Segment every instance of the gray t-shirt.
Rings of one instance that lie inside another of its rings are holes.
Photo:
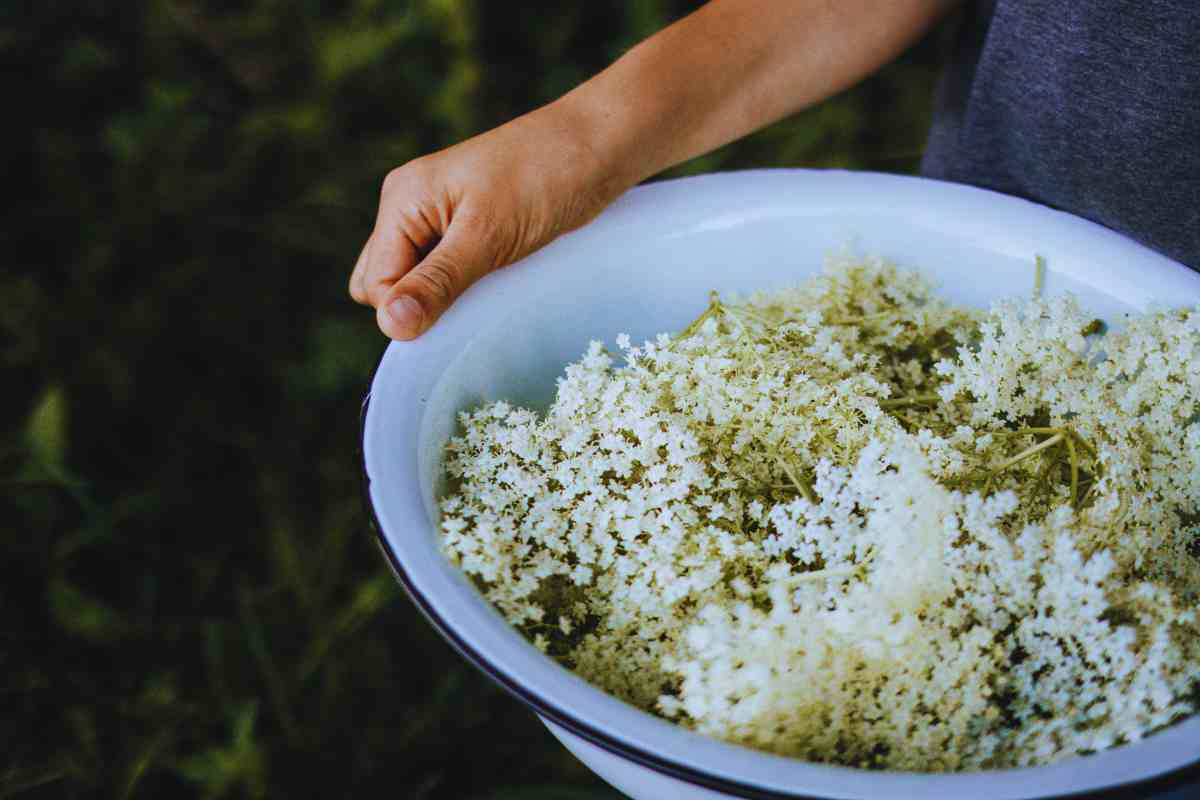
[[[1026,198],[1082,216],[1127,235],[1200,271],[1200,0],[981,0],[968,4],[958,45],[939,88],[938,107],[922,167],[925,175],[985,187]]]

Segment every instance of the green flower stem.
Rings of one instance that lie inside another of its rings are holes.
[[[1076,508],[1078,495],[1079,475],[1079,465],[1077,452],[1075,446],[1075,435],[1067,435],[1065,441],[1069,454],[1071,474],[1071,504],[1072,508]]]
[[[804,573],[790,577],[790,582],[795,584],[812,581],[853,575],[858,571],[861,565],[856,565],[858,564],[840,568],[834,568],[809,572]]]
[[[1073,439],[1086,450],[1092,457],[1094,459],[1098,458],[1098,454],[1094,447],[1081,436],[1072,429],[1067,429]]]
[[[790,464],[785,460],[780,457],[779,462],[782,468],[794,485],[805,497],[811,504],[816,505],[818,501],[811,488],[800,480]]]
[[[900,408],[909,406],[920,405],[930,405],[939,403],[941,400],[940,396],[936,394],[926,394],[909,397],[889,399],[882,400],[878,402],[879,406],[884,409]]]
[[[723,308],[728,312],[746,317],[753,320],[766,327],[773,327],[776,323],[764,316],[744,305],[723,306]]]
[[[839,577],[853,576],[865,570],[877,553],[873,548],[864,559],[858,563],[838,568],[831,568],[803,573],[789,577],[789,581],[794,585],[799,583]]]
[[[724,309],[720,301],[718,293],[714,291],[710,293],[709,306],[674,338],[674,342],[678,342],[687,338],[694,334],[704,322],[715,314],[721,313]]]
[[[887,316],[896,312],[890,309],[861,315],[842,317],[831,317],[824,319],[825,324],[836,325],[857,325],[867,321],[885,318]]]
[[[992,470],[993,474],[999,473],[1012,466],[1044,450],[1057,444],[1065,438],[1064,432],[1060,431],[1059,432],[1037,444],[1030,447],[1005,461],[999,466]]]

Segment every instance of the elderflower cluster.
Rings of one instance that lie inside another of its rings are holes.
[[[1128,742],[1195,712],[1200,683],[1198,512],[1200,502],[1200,313],[1162,310],[1104,336],[1071,296],[1002,301],[986,315],[940,301],[925,278],[878,260],[841,256],[800,287],[731,304],[718,298],[684,331],[636,345],[618,336],[622,365],[597,341],[559,380],[556,399],[544,417],[499,401],[462,415],[462,432],[446,446],[451,492],[441,501],[443,546],[501,612],[550,655],[616,696],[705,734],[769,751],[818,761],[903,770],[955,770],[1039,764]]]

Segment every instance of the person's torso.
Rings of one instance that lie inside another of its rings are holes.
[[[937,113],[922,168],[928,176],[974,184],[1021,196],[1088,218],[1128,235],[1192,267],[1200,270],[1200,0],[991,0],[972,4],[961,44],[940,86]]]

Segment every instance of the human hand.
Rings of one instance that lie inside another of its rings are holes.
[[[380,330],[394,340],[412,340],[427,330],[461,293],[487,273],[524,257],[561,234],[587,223],[626,187],[605,173],[586,140],[586,132],[568,116],[549,106],[454,146],[412,161],[390,172],[384,180],[376,223],[353,270],[349,286],[351,296],[360,303],[374,307]]]
[[[521,258],[565,232],[584,224],[627,188],[669,166],[708,151],[855,83],[909,46],[959,0],[896,0],[890,3],[777,0],[726,0],[703,7],[631,49],[616,63],[551,104],[486,133],[393,170],[385,179],[376,224],[351,275],[350,292],[356,301],[375,307],[380,330],[393,339],[410,340],[427,330],[462,292],[490,271]]]

